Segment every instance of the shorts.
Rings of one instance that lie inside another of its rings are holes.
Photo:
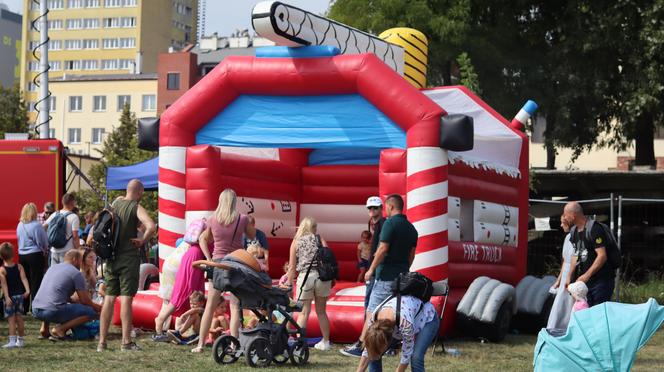
[[[384,301],[393,294],[392,289],[393,281],[387,281],[375,280],[372,288],[369,301],[367,307],[367,311],[372,312]]]
[[[368,269],[370,266],[370,264],[368,260],[364,259],[360,259],[360,260],[357,265],[358,268],[361,269]]]
[[[109,261],[105,272],[106,288],[106,294],[112,296],[127,296],[131,297],[135,296],[138,290],[139,283],[140,263],[140,258],[137,256],[118,256],[114,261]]]
[[[92,307],[77,303],[71,303],[62,305],[54,309],[45,309],[33,308],[32,311],[34,317],[45,322],[60,324],[62,324],[82,316],[87,316],[93,319],[99,317]]]
[[[330,294],[332,281],[322,281],[318,279],[318,272],[314,269],[312,269],[309,274],[306,283],[304,283],[305,272],[299,274],[297,278],[297,284],[296,291],[300,300],[310,300],[315,298],[313,297],[329,297]]]
[[[12,302],[12,306],[7,307],[5,303],[4,310],[4,315],[5,319],[15,315],[25,315],[24,306],[24,298],[22,294],[10,296]]]

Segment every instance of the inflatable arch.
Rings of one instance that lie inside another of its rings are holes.
[[[211,214],[224,187],[237,190],[241,212],[254,214],[258,228],[266,232],[270,246],[270,275],[279,278],[296,225],[303,216],[313,216],[340,263],[341,277],[328,303],[333,339],[336,343],[354,341],[362,327],[364,286],[352,282],[357,276],[355,247],[368,219],[364,203],[368,196],[398,193],[406,198],[406,214],[420,234],[412,269],[423,273],[435,281],[448,281],[451,291],[442,331],[452,329],[456,305],[474,278],[484,275],[515,285],[525,274],[528,182],[527,141],[525,135],[509,126],[509,122],[462,86],[419,91],[372,54],[341,55],[333,47],[271,48],[258,49],[257,56],[229,56],[161,115],[159,145],[159,248],[160,263],[174,250],[176,240],[184,234],[187,221]],[[467,114],[475,119],[474,148],[466,153],[448,151],[440,147],[441,119],[449,113]],[[137,325],[151,327],[160,303],[153,291],[137,296],[143,314],[136,317]],[[314,313],[308,327],[314,336],[318,328]]]

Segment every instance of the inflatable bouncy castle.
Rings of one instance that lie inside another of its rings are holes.
[[[159,254],[161,262],[169,256],[190,221],[211,215],[224,188],[232,188],[238,193],[240,212],[254,215],[258,227],[267,234],[270,247],[270,275],[278,279],[299,220],[308,215],[317,219],[319,232],[328,242],[340,264],[340,277],[327,304],[333,342],[353,342],[360,333],[363,320],[364,284],[357,283],[356,248],[361,232],[367,228],[366,198],[375,195],[401,194],[406,201],[406,215],[420,233],[412,270],[425,274],[434,281],[447,281],[451,289],[442,329],[449,330],[454,323],[454,308],[471,282],[482,274],[515,285],[525,274],[527,232],[528,164],[527,137],[465,87],[448,87],[420,90],[402,76],[403,71],[385,62],[390,50],[404,50],[377,37],[334,23],[334,27],[369,38],[368,46],[358,52],[349,52],[337,38],[335,44],[317,36],[318,44],[278,30],[279,11],[287,7],[291,16],[302,10],[277,2],[259,3],[254,11],[254,27],[263,36],[283,41],[282,46],[258,48],[255,56],[234,56],[228,57],[161,115],[159,126]],[[146,315],[136,322],[151,327],[161,300],[147,299],[153,292],[143,292],[136,299]],[[312,21],[312,40],[318,22],[333,22],[304,12]],[[265,16],[276,31],[272,35],[258,24]],[[313,313],[308,327],[310,336],[319,331]],[[375,54],[382,44],[387,52]],[[434,301],[440,310],[442,301],[437,297]],[[426,49],[426,40],[420,40],[422,49]]]

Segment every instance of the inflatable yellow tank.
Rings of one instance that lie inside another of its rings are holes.
[[[394,44],[401,46],[404,50],[404,77],[417,88],[424,88],[426,85],[426,77],[428,62],[428,41],[426,37],[422,32],[409,28],[400,27],[388,29],[380,34],[379,38]]]

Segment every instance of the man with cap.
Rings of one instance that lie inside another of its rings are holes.
[[[371,254],[370,263],[371,263],[379,245],[381,229],[386,219],[383,217],[382,202],[381,198],[377,196],[372,196],[367,199],[366,206],[369,215],[368,230],[372,233],[371,248]],[[360,339],[353,344],[339,351],[344,355],[349,356],[361,357],[363,349],[363,339],[367,324],[366,320],[371,314],[365,314],[365,322]],[[366,312],[375,278],[371,278],[366,284],[364,307]]]

